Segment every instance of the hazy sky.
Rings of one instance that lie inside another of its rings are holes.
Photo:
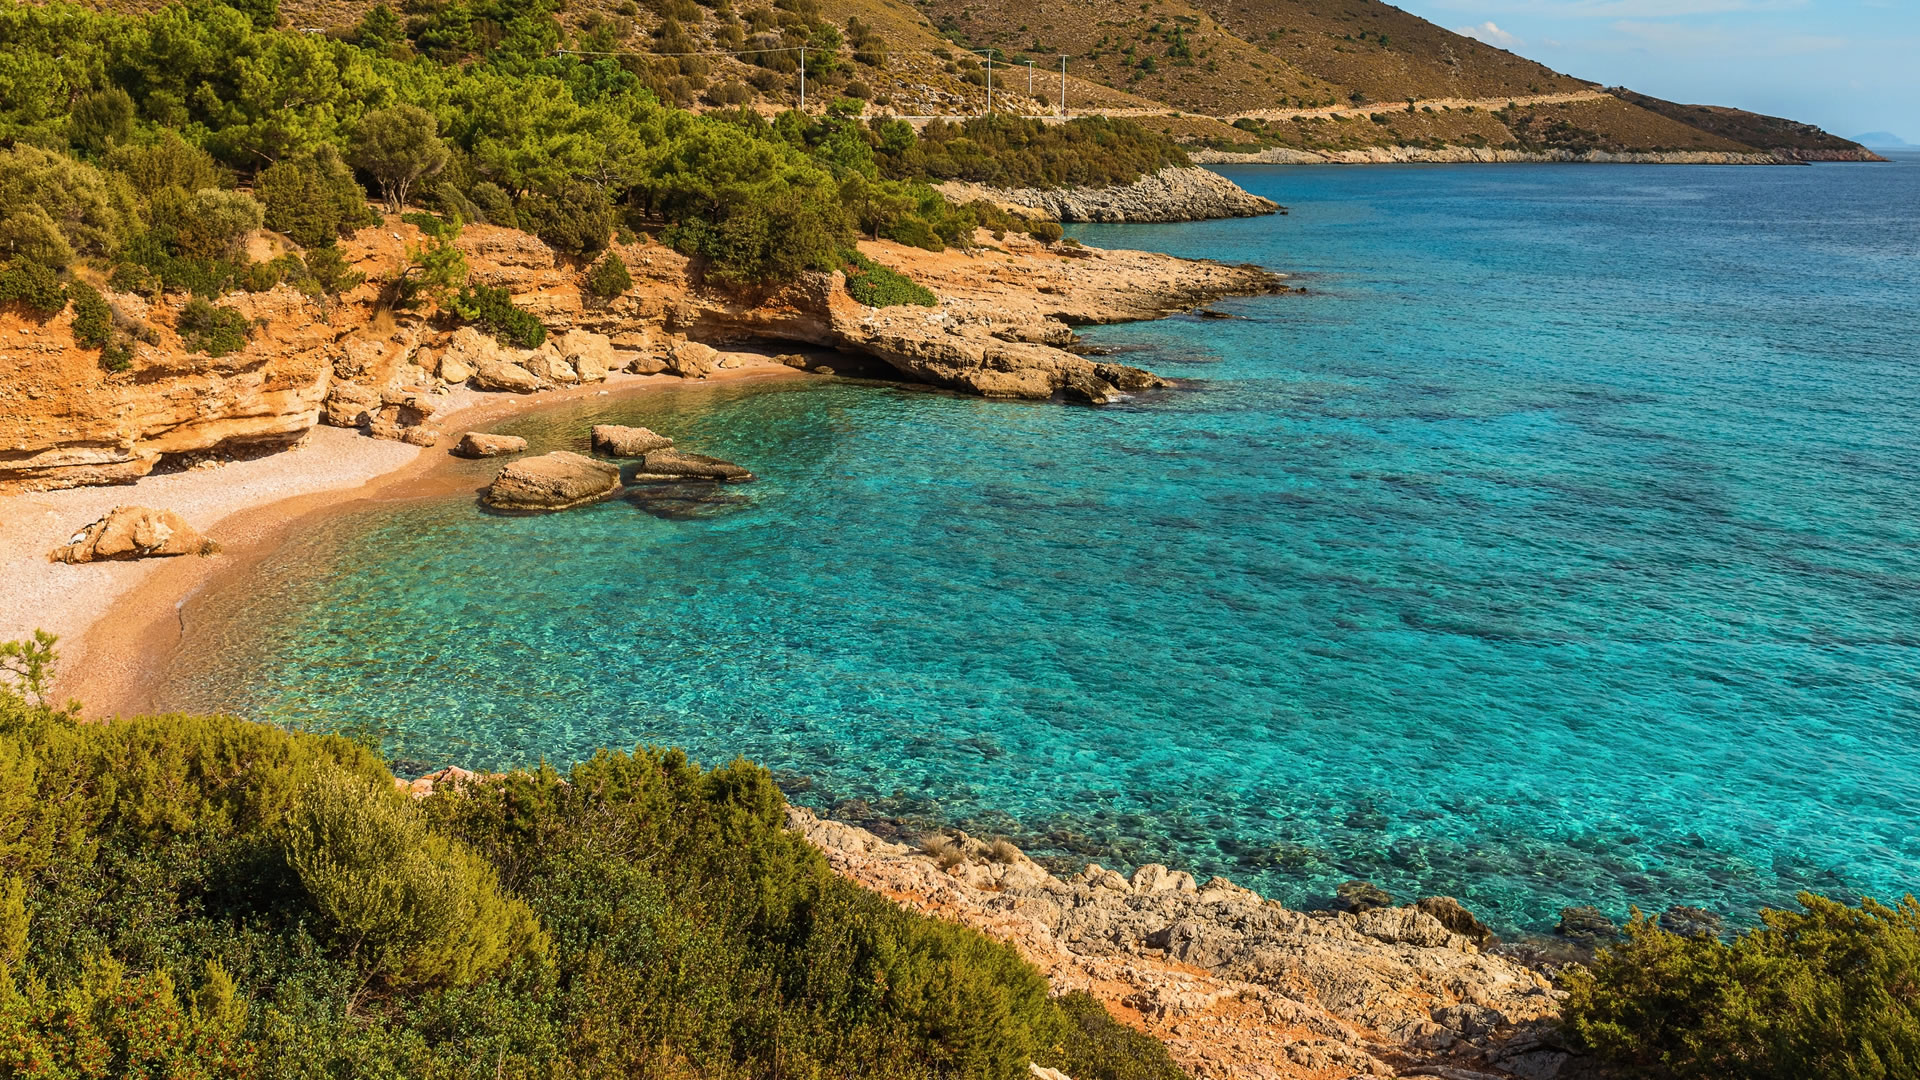
[[[1870,131],[1886,131],[1920,144],[1920,0],[1389,0],[1429,20],[1492,43],[1566,73],[1686,103],[1723,104],[1810,122],[1847,137]]]

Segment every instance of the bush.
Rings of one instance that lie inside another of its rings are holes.
[[[0,267],[0,304],[16,304],[33,314],[46,317],[59,313],[66,306],[67,298],[54,271],[35,261],[23,259],[17,259]]]
[[[318,774],[303,790],[286,829],[286,859],[348,960],[391,985],[471,985],[520,955],[545,952],[546,943],[525,903],[501,896],[493,869],[464,845],[429,831],[413,803],[394,788],[337,770]]]
[[[111,308],[99,292],[85,282],[73,281],[67,288],[74,312],[72,326],[73,335],[77,343],[86,348],[102,348],[109,344],[112,335],[113,317]]]
[[[936,121],[928,124],[914,140],[883,140],[877,151],[882,175],[898,179],[963,180],[1004,187],[1108,186],[1129,183],[1168,166],[1189,164],[1186,153],[1170,139],[1122,118],[1088,117],[1054,125],[1001,113],[958,122]]]
[[[1035,240],[1048,245],[1060,241],[1064,234],[1062,226],[1058,222],[1044,221],[1035,221],[1028,224],[1026,230],[1029,236]]]
[[[327,245],[308,251],[305,261],[307,273],[306,279],[323,294],[334,295],[353,289],[365,281],[365,275],[350,268],[337,245]]]
[[[623,294],[632,287],[633,283],[628,267],[617,253],[610,253],[586,274],[585,286],[588,293],[603,300],[610,300]]]
[[[196,296],[185,305],[176,322],[176,330],[187,348],[217,358],[245,348],[249,337],[249,325],[245,316],[231,308],[212,305],[206,298]]]
[[[208,188],[193,194],[181,204],[172,222],[175,239],[173,245],[179,255],[189,258],[207,260],[233,259],[239,254],[248,234],[262,227],[265,209],[253,197],[241,192]]]
[[[482,286],[468,286],[452,299],[451,308],[462,318],[477,324],[503,343],[529,349],[538,347],[546,339],[546,330],[537,317],[515,306],[507,289]]]
[[[332,147],[322,147],[298,159],[276,163],[259,173],[253,191],[264,207],[264,226],[285,234],[305,248],[321,247],[376,220],[367,205],[366,192],[354,178],[351,170]]]
[[[1564,1017],[1571,1032],[1619,1075],[1676,1080],[1740,1077],[1755,1080],[1886,1080],[1913,1075],[1920,1060],[1920,905],[1909,895],[1894,909],[1865,899],[1857,909],[1804,892],[1798,898],[1805,912],[1762,911],[1762,926],[1742,933],[1731,945],[1715,937],[1672,934],[1635,910],[1624,944],[1601,951],[1590,969],[1570,974]]]
[[[586,183],[568,183],[558,187],[550,194],[537,194],[521,200],[515,210],[522,227],[533,232],[557,251],[576,258],[589,258],[605,250],[616,223],[611,203],[600,187]]]
[[[881,307],[903,305],[936,306],[938,301],[933,293],[904,275],[872,261],[860,253],[851,251],[846,254],[843,270],[848,294],[858,302],[870,307]]]
[[[909,911],[832,873],[823,856],[784,824],[785,803],[769,774],[745,763],[704,771],[676,751],[604,752],[564,774],[544,767],[407,801],[367,748],[337,737],[301,734],[227,718],[172,716],[82,724],[45,704],[52,639],[1,650],[0,743],[0,969],[0,1034],[11,1060],[59,1062],[58,1076],[329,1077],[766,1076],[1024,1080],[1029,1061],[1070,1070],[1077,1080],[1176,1080],[1162,1050],[1082,995],[1050,1000],[1045,978],[1007,945]]]

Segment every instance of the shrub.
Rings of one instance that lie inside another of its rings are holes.
[[[0,267],[0,304],[16,304],[30,312],[44,317],[56,314],[66,306],[67,298],[54,271],[35,261],[19,259]]]
[[[53,270],[65,269],[73,260],[75,253],[58,226],[41,206],[26,204],[0,220],[0,251],[5,251],[14,259],[33,262]]]
[[[512,228],[518,227],[518,220],[511,197],[499,186],[487,181],[480,181],[468,193],[468,198],[481,212],[486,223]]]
[[[305,261],[308,279],[322,294],[335,295],[353,289],[365,281],[365,275],[349,267],[337,245],[328,245],[308,251]]]
[[[600,187],[585,183],[568,183],[559,186],[550,194],[538,194],[522,200],[515,209],[523,228],[533,232],[557,251],[578,258],[589,258],[605,250],[616,223],[611,203]]]
[[[546,330],[537,317],[514,305],[508,290],[483,286],[468,286],[452,299],[451,307],[460,317],[477,324],[500,341],[521,348],[536,348],[545,340]]]
[[[57,229],[62,239],[75,255],[102,256],[110,254],[131,228],[129,201],[124,191],[116,189],[99,169],[22,142],[0,150],[0,207],[6,208],[6,219],[13,220],[16,211],[35,206]]]
[[[76,343],[88,348],[102,348],[109,344],[114,326],[111,307],[97,290],[83,282],[75,281],[68,285],[68,293],[74,311],[72,329]]]
[[[1087,993],[1075,991],[1055,1000],[1065,1028],[1058,1038],[1058,1048],[1042,1062],[1080,1080],[1188,1080],[1186,1073],[1172,1060],[1164,1044],[1115,1020],[1100,1002]]]
[[[264,226],[287,235],[304,248],[323,246],[359,227],[373,223],[375,219],[367,205],[365,192],[354,178],[351,170],[332,147],[322,147],[301,158],[277,163],[262,171],[255,180],[254,193],[264,207]]]
[[[465,846],[428,830],[413,803],[393,789],[337,769],[319,773],[303,790],[286,830],[286,858],[349,961],[391,985],[471,985],[522,954],[545,952],[546,943],[525,903],[501,896],[493,868]]]
[[[157,142],[139,146],[125,146],[115,149],[107,158],[108,167],[124,175],[138,192],[153,193],[168,188],[189,192],[226,186],[226,177],[212,157],[203,150],[186,143],[176,132],[163,130]]]
[[[1064,234],[1062,226],[1058,222],[1044,221],[1035,221],[1028,224],[1026,231],[1031,238],[1042,243],[1050,244],[1060,241]]]
[[[175,239],[174,245],[180,255],[190,258],[209,260],[231,259],[238,255],[248,234],[263,225],[264,210],[260,203],[246,193],[216,189],[206,189],[193,194],[181,205],[174,221]]]
[[[623,294],[632,287],[633,283],[628,267],[617,253],[609,253],[589,271],[585,279],[585,287],[589,294],[604,300],[610,300]]]
[[[206,298],[196,296],[185,305],[176,322],[176,330],[187,348],[217,358],[245,348],[248,341],[249,324],[245,316],[232,308],[212,305]]]
[[[902,305],[936,306],[938,301],[932,292],[898,272],[874,262],[858,252],[848,252],[843,269],[848,294],[858,302],[870,307],[882,307]]]
[[[1591,968],[1569,975],[1565,1019],[1573,1034],[1621,1075],[1678,1080],[1738,1077],[1766,1080],[1809,1078],[1879,1080],[1912,1075],[1920,1056],[1920,905],[1910,896],[1894,909],[1864,899],[1858,909],[1802,892],[1803,913],[1763,910],[1761,926],[1743,933],[1731,945],[1714,936],[1682,936],[1660,928],[1655,921],[1635,911],[1625,944],[1601,951]]]

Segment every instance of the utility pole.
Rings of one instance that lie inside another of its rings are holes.
[[[800,81],[799,106],[800,110],[804,115],[806,108],[806,70],[805,65],[807,50],[804,44],[800,49]]]
[[[1063,120],[1067,119],[1066,99],[1067,77],[1067,58],[1064,54],[1060,56],[1061,66],[1060,97],[1060,115]]]
[[[992,94],[993,90],[992,67],[993,54],[991,48],[987,52],[987,60],[986,73],[987,77],[986,90],[986,112],[989,117],[992,113]]]
[[[1029,77],[1028,81],[1029,85],[1028,94],[1030,100],[1033,96],[1033,87],[1034,69],[1032,59],[1025,62],[1029,69]]]

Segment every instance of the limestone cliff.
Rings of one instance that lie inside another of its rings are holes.
[[[862,246],[871,259],[903,269],[941,296],[939,307],[866,308],[849,297],[839,274],[814,273],[785,286],[752,290],[708,288],[687,258],[651,242],[618,246],[636,281],[629,293],[605,303],[582,292],[581,270],[526,233],[485,226],[468,227],[460,240],[474,282],[508,288],[554,335],[541,350],[509,350],[441,318],[377,309],[378,283],[396,273],[418,230],[395,217],[342,243],[345,255],[369,282],[333,301],[312,299],[287,286],[224,298],[254,327],[246,347],[218,359],[190,351],[172,330],[182,301],[109,293],[120,319],[148,328],[129,371],[113,374],[73,341],[70,312],[43,321],[0,307],[0,491],[133,482],[172,455],[253,453],[285,448],[322,421],[427,445],[441,436],[431,423],[437,397],[454,384],[526,392],[605,377],[610,369],[704,377],[718,360],[698,343],[799,343],[863,354],[905,378],[981,395],[1099,402],[1163,382],[1147,372],[1073,355],[1071,324],[1155,317],[1225,295],[1269,291],[1279,280],[1261,269],[1197,263],[1147,253],[1098,251],[1015,238],[971,252],[930,253],[885,243]]]
[[[982,199],[1035,212],[1042,217],[1063,222],[1134,223],[1182,222],[1265,215],[1280,209],[1272,201],[1250,194],[1223,176],[1203,168],[1171,166],[1129,184],[1103,188],[1007,189],[951,181],[939,187],[950,200],[962,203]]]

